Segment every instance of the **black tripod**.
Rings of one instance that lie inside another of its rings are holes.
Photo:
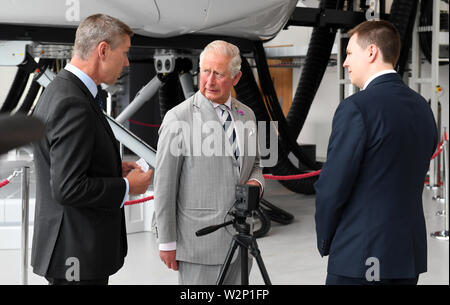
[[[249,285],[248,258],[248,250],[256,260],[264,281],[266,285],[272,285],[270,280],[259,250],[255,237],[250,234],[250,225],[245,221],[246,217],[235,212],[230,214],[235,217],[234,220],[226,222],[222,224],[208,227],[200,230],[196,232],[197,237],[208,234],[222,227],[232,224],[238,233],[233,236],[231,244],[216,283],[218,285],[222,285],[229,268],[232,259],[237,247],[239,247],[241,262],[241,285]]]

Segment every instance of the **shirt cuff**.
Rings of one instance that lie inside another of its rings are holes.
[[[166,243],[160,243],[159,246],[159,250],[164,251],[171,251],[176,250],[176,241],[172,242]]]
[[[129,182],[127,178],[123,178],[126,184],[126,191],[121,205],[120,208],[123,208],[125,202],[129,192]]]

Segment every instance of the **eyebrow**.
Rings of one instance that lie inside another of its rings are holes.
[[[210,72],[215,73],[223,75],[224,73],[214,69],[208,68],[202,68],[203,71],[212,71]]]

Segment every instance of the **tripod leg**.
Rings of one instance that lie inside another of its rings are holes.
[[[236,238],[233,238],[224,263],[221,268],[216,284],[217,285],[222,285],[229,267],[235,251],[236,251],[238,245],[235,239]]]
[[[238,245],[240,246],[240,250],[241,268],[241,285],[248,285],[249,283],[248,263],[248,249],[242,245]]]
[[[253,239],[251,248],[251,252],[253,256],[256,260],[262,276],[264,281],[266,285],[272,285],[266,269],[259,250],[255,239]]]

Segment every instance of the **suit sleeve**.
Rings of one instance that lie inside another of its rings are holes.
[[[256,136],[256,155],[255,160],[252,171],[248,180],[256,180],[261,186],[261,197],[264,190],[265,184],[265,180],[263,176],[263,170],[261,166],[261,162],[259,150],[258,135],[257,133]],[[253,119],[255,122],[255,126],[257,126],[256,124],[256,120],[254,117]]]
[[[102,178],[89,176],[89,169],[91,165],[95,139],[94,126],[95,118],[91,108],[86,101],[73,97],[58,101],[58,105],[47,123],[48,133],[50,168],[50,184],[52,195],[60,204],[69,206],[80,207],[113,208],[119,208],[124,196],[126,185],[122,177],[108,177]]]
[[[364,150],[366,139],[366,130],[362,114],[354,103],[349,100],[342,102],[337,109],[333,120],[332,131],[329,142],[327,156],[327,160],[323,167],[319,178],[315,185],[316,195],[316,211],[315,215],[318,249],[322,256],[328,255],[332,241],[347,201],[350,198],[352,190],[359,173],[361,162],[364,156]]]
[[[164,118],[159,131],[159,137],[157,147],[155,174],[154,178],[155,204],[155,211],[158,243],[164,243],[173,242],[177,240],[177,229],[176,214],[179,180],[181,169],[183,162],[183,131],[175,115],[170,110]]]

